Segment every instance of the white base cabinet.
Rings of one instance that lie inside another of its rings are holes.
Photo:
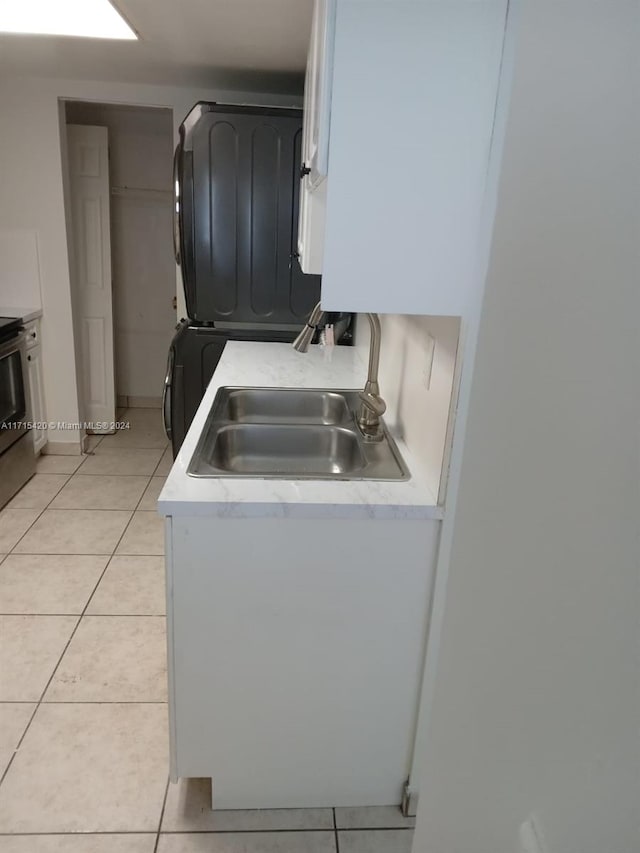
[[[42,357],[42,350],[40,342],[40,329],[39,320],[28,323],[25,327],[27,341],[26,345],[31,414],[31,419],[34,424],[32,431],[35,454],[39,453],[47,443],[47,430],[42,425],[46,418]]]
[[[411,765],[439,522],[424,520],[169,517],[166,521],[167,588],[171,777],[211,777],[214,809],[384,805],[399,803]]]

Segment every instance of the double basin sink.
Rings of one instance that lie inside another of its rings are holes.
[[[222,387],[218,391],[202,434],[188,468],[188,474],[195,477],[239,477],[330,480],[408,480],[409,473],[395,444],[384,427],[381,441],[366,441],[357,425],[355,414],[360,405],[358,391],[346,390]]]

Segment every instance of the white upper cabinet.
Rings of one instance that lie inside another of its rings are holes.
[[[309,171],[309,186],[312,191],[327,177],[328,165],[333,57],[335,34],[335,21],[337,0],[316,0],[314,11],[305,85],[305,118],[303,138],[303,163]]]
[[[305,82],[302,151],[303,174],[301,187],[298,244],[299,262],[304,273],[321,274],[324,245],[324,229],[326,205],[331,96],[331,81],[333,65],[333,55],[336,0],[316,0],[314,11]]]
[[[339,0],[317,3],[305,94],[305,149],[311,171],[305,196],[312,199],[319,187],[326,193],[326,210],[306,221],[306,248],[321,240],[321,248],[314,247],[315,272],[322,272],[322,306],[327,310],[454,315],[463,314],[476,272],[476,260],[507,13],[507,0]]]

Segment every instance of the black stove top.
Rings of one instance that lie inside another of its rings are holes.
[[[17,332],[21,328],[22,322],[21,318],[11,317],[0,317],[0,342],[4,342],[15,336]]]

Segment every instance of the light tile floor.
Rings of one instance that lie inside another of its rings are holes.
[[[120,417],[132,427],[115,435],[92,440],[92,452],[85,457],[45,456],[38,461],[37,474],[0,513],[0,847],[4,853],[307,853],[410,853],[414,820],[403,818],[398,808],[210,811],[210,780],[183,780],[176,786],[168,784],[167,751],[165,615],[162,520],[155,513],[155,502],[172,462],[157,410],[129,409]]]

